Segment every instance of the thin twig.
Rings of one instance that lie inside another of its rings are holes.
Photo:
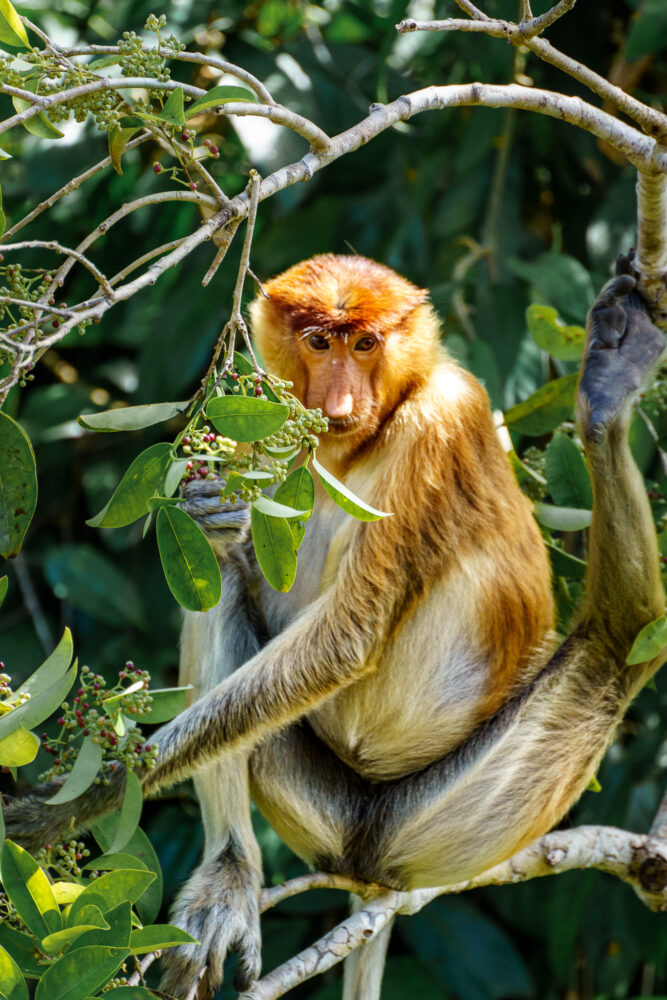
[[[232,219],[216,240],[218,248],[213,261],[207,271],[202,281],[202,286],[206,287],[215,275],[225,257],[240,223],[242,219]]]
[[[160,949],[147,954],[140,960],[135,955],[136,970],[132,975],[128,977],[127,982],[129,986],[137,986],[140,982],[144,983],[144,977],[146,972],[155,961],[160,958],[163,952]]]
[[[231,75],[242,81],[256,94],[260,101],[269,104],[275,103],[272,96],[263,83],[252,74],[243,68],[212,55],[182,51],[177,53],[170,49],[158,48],[158,54],[168,59],[214,67],[224,74]],[[68,56],[89,55],[120,55],[121,51],[118,46],[93,45],[65,49],[59,50]]]
[[[107,298],[112,302],[114,294],[106,276],[83,254],[77,250],[69,248],[53,240],[28,240],[9,244],[2,244],[2,253],[8,253],[19,250],[41,248],[65,255],[75,261],[81,263],[83,267],[89,271],[103,290]]]
[[[526,38],[530,38],[540,34],[554,23],[574,7],[576,0],[560,0],[550,10],[541,15],[522,21],[520,28],[524,33]]]
[[[18,231],[26,226],[44,211],[51,208],[61,199],[80,187],[86,181],[102,170],[111,165],[111,157],[107,156],[81,174],[69,181],[37,206],[2,235],[1,240],[5,242],[15,235]],[[151,137],[151,133],[145,132],[130,141],[125,147],[126,151],[132,149],[141,144]],[[0,242],[0,252],[2,247]]]

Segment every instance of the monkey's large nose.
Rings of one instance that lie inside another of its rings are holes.
[[[338,419],[349,416],[353,413],[354,405],[354,398],[351,392],[347,386],[338,386],[334,385],[329,390],[326,397],[324,405],[324,415],[329,418]]]

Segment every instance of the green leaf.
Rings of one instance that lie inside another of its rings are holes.
[[[140,821],[143,799],[141,784],[137,775],[133,772],[127,773],[125,793],[114,840],[110,848],[110,853],[119,852],[129,841],[133,835]]]
[[[293,534],[288,521],[282,517],[269,516],[258,509],[255,502],[251,507],[251,526],[253,546],[259,567],[271,587],[280,592],[287,592],[293,584],[296,575],[297,563]]]
[[[39,939],[62,928],[61,915],[50,884],[46,875],[32,856],[21,847],[9,840],[5,840],[1,860],[2,880],[3,888],[15,907],[19,915],[30,931]]]
[[[246,397],[238,395],[226,395],[212,399],[208,404],[206,412],[207,417],[221,434],[238,442],[249,442],[260,440],[277,432],[289,417],[289,408],[286,404],[277,403],[255,397]]]
[[[565,577],[571,579],[581,579],[585,578],[587,567],[586,562],[567,553],[550,543],[546,543],[546,547],[550,557],[553,571],[556,576]]]
[[[133,460],[107,504],[98,514],[86,522],[90,527],[115,528],[128,525],[146,514],[149,500],[157,491],[164,476],[169,460],[171,445],[166,441],[151,446],[143,451]]]
[[[40,978],[44,971],[44,965],[39,964],[35,956],[35,952],[38,942],[34,937],[18,931],[4,923],[0,923],[0,945],[7,950],[19,966],[24,976],[31,978]]]
[[[136,907],[140,917],[144,923],[150,923],[156,919],[161,907],[163,890],[163,879],[159,861],[156,852],[144,831],[139,827],[125,848],[125,853],[131,853],[137,860],[141,861],[150,872],[154,874],[155,880],[151,883],[137,902]],[[92,831],[97,843],[103,851],[107,851],[112,841],[118,820],[118,814],[111,814],[93,826]]]
[[[28,990],[23,976],[19,967],[3,946],[0,946],[0,996],[1,1000],[28,1000]]]
[[[46,805],[58,805],[69,802],[77,798],[90,787],[99,772],[102,761],[102,748],[100,744],[91,742],[93,737],[89,736],[84,739],[74,764],[64,783],[56,794],[46,801]]]
[[[31,699],[35,699],[38,694],[50,688],[57,681],[65,677],[72,662],[73,654],[73,645],[71,631],[66,627],[58,644],[51,654],[40,666],[18,689],[17,694],[29,694]]]
[[[131,954],[135,955],[148,953],[153,951],[188,943],[199,944],[199,941],[181,929],[167,924],[163,925],[158,924],[132,931],[130,939]]]
[[[591,510],[585,510],[555,506],[542,502],[535,502],[534,507],[534,514],[539,523],[552,530],[569,531],[579,531],[590,526],[592,518]]]
[[[1,148],[0,149],[0,160],[6,160],[12,158],[12,155],[5,150]]]
[[[559,318],[557,310],[546,305],[534,304],[528,307],[526,311],[526,319],[529,330],[538,346],[554,357],[567,361],[578,361],[582,357],[585,340],[585,328],[578,325],[567,325]]]
[[[177,506],[182,502],[181,498],[173,497],[153,496],[148,500],[147,505],[149,512],[153,512],[165,506],[172,507]]]
[[[123,901],[111,910],[107,911],[105,918],[108,924],[108,929],[100,928],[94,928],[87,931],[72,943],[71,950],[75,950],[94,945],[101,945],[107,947],[122,948],[129,949],[129,945],[132,922],[131,905],[130,901]],[[87,904],[84,908],[84,912],[89,912],[91,907]]]
[[[72,686],[76,678],[77,668],[76,660],[69,671],[63,676],[56,679],[49,687],[42,690],[25,702],[0,719],[0,738],[4,738],[22,726],[27,729],[33,728],[49,716],[60,704]]]
[[[83,868],[98,871],[112,871],[122,869],[127,869],[148,870],[145,864],[138,858],[130,854],[121,852],[117,853],[106,853],[88,862]],[[114,814],[117,819],[119,814]]]
[[[103,56],[93,60],[87,64],[86,69],[95,72],[100,69],[119,64],[120,54],[111,54],[109,55]]]
[[[166,580],[173,595],[182,606],[192,611],[205,611],[215,606],[221,598],[221,577],[217,559],[204,533],[192,518],[177,507],[162,507],[157,513],[156,532],[159,551]]]
[[[244,88],[236,86],[217,86],[208,91],[206,95],[199,98],[189,105],[185,113],[187,119],[197,115],[210,108],[222,105],[229,102],[246,101],[257,103],[257,98],[254,93]]]
[[[168,467],[163,488],[165,497],[171,497],[175,494],[179,487],[181,480],[186,472],[188,460],[187,457],[173,461]]]
[[[37,477],[34,453],[28,437],[19,425],[5,413],[0,412],[0,557],[9,558],[16,555],[20,549],[35,509],[37,498]]]
[[[313,457],[313,465],[325,490],[338,506],[356,518],[363,521],[374,521],[391,515],[391,513],[384,513],[369,506],[351,492],[345,485],[340,482]]]
[[[278,502],[294,509],[303,509],[307,513],[301,516],[306,521],[311,515],[314,504],[315,486],[313,477],[305,464],[290,472],[284,481],[278,487],[274,495],[274,502]],[[296,549],[301,545],[305,532],[305,527],[297,518],[289,521]]]
[[[505,424],[512,429],[529,436],[539,436],[550,432],[563,422],[573,418],[574,399],[578,376],[576,373],[552,381],[540,387],[526,400],[508,409],[505,415]]]
[[[128,950],[101,946],[88,946],[69,951],[46,970],[36,989],[35,1000],[83,1000],[100,989],[112,978],[128,955]]]
[[[0,0],[0,42],[16,47],[29,48],[30,45],[25,28],[17,12],[9,0]]]
[[[0,767],[16,767],[23,766],[31,762],[36,757],[40,744],[39,740],[35,734],[19,725],[14,731],[0,740]]]
[[[288,518],[295,517],[306,517],[309,513],[308,509],[299,510],[281,503],[279,503],[263,494],[261,494],[257,499],[252,502],[252,508],[262,513],[272,517]]]
[[[146,114],[146,118],[153,120],[163,121],[174,126],[183,127],[186,123],[184,109],[184,94],[182,88],[180,87],[173,91],[170,95],[161,111],[154,113]]]
[[[20,122],[26,130],[32,134],[40,138],[52,140],[64,137],[63,133],[52,124],[42,111],[37,114]],[[32,103],[17,97],[11,97],[15,110],[19,113],[31,107]],[[26,89],[30,89],[30,83],[26,82]],[[4,0],[0,0],[1,5]]]
[[[2,207],[2,193],[0,189],[0,237],[4,233],[6,226],[6,219],[5,214]]]
[[[592,488],[589,473],[583,458],[573,441],[561,432],[555,433],[546,450],[545,469],[549,491],[554,501],[558,506],[592,510],[593,500]]]
[[[633,665],[649,661],[658,656],[667,644],[667,616],[662,616],[643,627],[638,634],[626,659],[626,664]]]
[[[598,793],[602,791],[602,787],[596,776],[590,780],[586,790],[591,792]]]
[[[92,902],[99,907],[104,914],[126,901],[134,904],[157,876],[152,872],[139,869],[121,869],[108,872],[95,880],[90,884],[71,906],[68,921],[68,926],[73,926],[78,919],[78,915],[83,908]]]
[[[64,950],[85,933],[90,930],[101,929],[105,930],[109,928],[108,924],[104,919],[98,907],[89,906],[85,908],[89,918],[94,913],[99,914],[99,922],[91,923],[78,923],[76,926],[67,928],[50,935],[44,938],[41,943],[41,949],[45,952],[51,954],[59,952]]]
[[[82,414],[77,418],[78,422],[82,427],[99,432],[116,432],[142,429],[167,420],[183,412],[187,406],[187,402],[171,402],[169,403],[149,404],[127,407],[121,407],[97,413],[88,413]]]
[[[123,128],[116,126],[108,134],[108,144],[111,161],[113,168],[118,175],[122,175],[122,155],[129,141],[141,130],[137,127]]]
[[[144,625],[142,605],[135,587],[127,576],[117,568],[110,559],[89,545],[62,545],[49,551],[44,558],[44,569],[45,575],[56,596],[85,612],[93,618],[106,624],[126,626],[128,620],[140,627]]]
[[[561,313],[580,321],[585,319],[588,309],[594,297],[593,285],[589,273],[577,259],[569,255],[549,250],[531,262],[512,259],[506,261],[510,269],[516,274],[529,281],[536,291]]]
[[[76,923],[71,924],[70,929],[86,925],[88,929],[99,929],[108,930],[109,926],[102,913],[99,907],[91,903],[85,905],[77,912]],[[78,886],[79,890],[83,891],[83,886]]]
[[[8,577],[9,576],[5,575],[0,578],[0,607],[2,604],[6,596],[8,589]]]
[[[190,686],[150,690],[152,701],[148,712],[140,717],[141,724],[155,724],[169,721],[181,712],[185,707],[187,695],[187,691],[193,688]]]

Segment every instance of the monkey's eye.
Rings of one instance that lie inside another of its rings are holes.
[[[328,338],[322,335],[315,334],[308,338],[308,344],[314,351],[325,351],[330,349],[330,344]]]
[[[370,336],[365,336],[358,339],[354,345],[354,350],[357,351],[367,353],[373,350],[376,345],[376,341],[374,337]]]

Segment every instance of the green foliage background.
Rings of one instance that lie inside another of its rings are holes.
[[[494,406],[506,409],[570,366],[549,361],[527,334],[524,309],[533,301],[553,304],[570,323],[582,323],[594,289],[607,279],[611,260],[634,242],[635,172],[583,132],[534,114],[478,109],[453,110],[419,117],[260,206],[251,264],[262,278],[317,252],[354,250],[382,261],[431,290],[453,352],[485,382]],[[129,658],[152,673],[154,686],[176,683],[179,612],[164,583],[154,545],[139,542],[140,524],[106,533],[83,524],[102,507],[132,458],[158,439],[159,427],[128,435],[85,435],[74,421],[81,410],[188,397],[205,368],[213,343],[229,313],[239,251],[234,248],[208,291],[199,284],[213,253],[207,244],[152,289],[117,307],[82,338],[73,335],[42,361],[28,390],[13,392],[6,411],[19,419],[36,447],[40,494],[37,515],[18,563],[9,564],[10,591],[0,617],[0,656],[17,682],[39,664],[66,624],[72,628],[80,661],[109,676]],[[621,883],[590,871],[438,901],[415,917],[398,919],[387,968],[383,998],[486,1000],[515,997],[622,998],[667,994],[667,929],[663,918],[650,914]],[[171,31],[253,71],[284,105],[304,112],[332,135],[354,124],[372,104],[433,83],[508,82],[516,71],[531,76],[537,85],[579,94],[578,85],[531,57],[523,63],[510,45],[477,34],[395,35],[394,24],[405,16],[457,16],[456,6],[443,0],[415,8],[403,0],[323,0],[322,6],[287,0],[176,1],[162,5]],[[646,99],[663,102],[667,88],[667,5],[663,0],[584,0],[549,32],[550,41]],[[667,678],[661,676],[633,707],[599,775],[603,793],[586,795],[565,823],[605,823],[646,831],[665,783]],[[7,225],[106,152],[106,139],[89,125],[52,144],[10,133],[2,145],[17,156],[1,165]],[[150,169],[160,151],[146,145],[124,157],[124,174],[103,172],[30,228],[30,235],[74,244],[124,200],[167,183]],[[141,30],[153,0],[34,0],[18,7],[56,37],[112,43],[124,29]],[[241,128],[213,118],[210,136],[219,144],[221,185],[232,195],[244,187],[250,165],[264,173],[305,153],[303,142],[287,131]],[[146,806],[144,824],[163,863],[167,891],[172,894],[197,861],[202,842],[196,802],[188,785],[170,799]],[[344,914],[343,896],[318,891],[291,900],[263,919],[266,969],[289,957]],[[150,237],[151,245],[177,238],[193,226],[195,207],[177,204],[134,214],[111,231],[95,258],[112,274]],[[304,868],[257,817],[268,883],[295,875]],[[295,990],[294,997],[328,1000],[339,995],[338,971]],[[652,442],[639,422],[633,429],[635,450],[647,474],[659,481]],[[487,0],[489,14],[514,18],[517,0]],[[62,294],[73,301],[86,294],[80,274]],[[486,244],[490,254],[475,259],[477,243]],[[535,14],[550,5],[536,1]]]

